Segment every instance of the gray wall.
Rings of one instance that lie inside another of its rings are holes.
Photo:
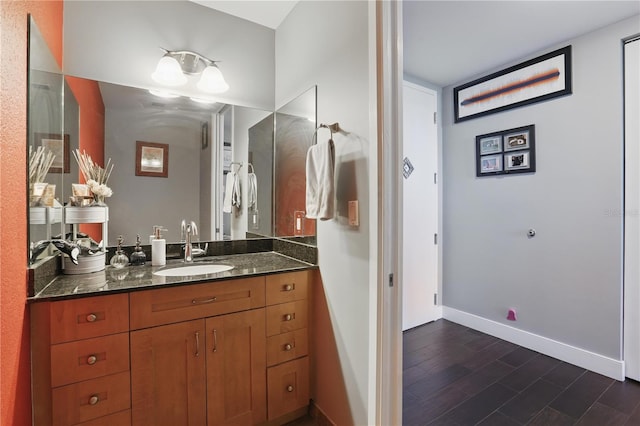
[[[318,357],[314,370],[315,401],[336,424],[372,425],[375,421],[375,380],[377,275],[370,273],[370,262],[375,262],[371,256],[370,235],[376,235],[375,223],[370,223],[371,211],[378,210],[375,202],[370,203],[370,197],[375,200],[377,171],[375,125],[375,50],[375,40],[370,33],[375,4],[363,1],[302,1],[296,6],[276,31],[276,108],[280,107],[311,87],[317,84],[317,118],[320,123],[339,122],[345,133],[334,134],[336,161],[335,165],[336,219],[317,222],[317,241],[320,272],[326,301],[316,299],[316,307],[326,305],[330,315],[329,329],[317,330],[316,342],[327,351],[327,357]],[[348,200],[359,200],[360,224],[358,228],[349,228],[346,208]],[[334,344],[337,349],[343,383],[330,382],[338,373],[332,359]],[[351,408],[350,414],[334,408],[345,404],[345,399]],[[324,130],[319,138],[328,138],[328,131]],[[342,387],[346,385],[346,397]]]
[[[460,123],[453,122],[452,86],[444,89],[444,124],[443,180],[444,186],[443,283],[443,302],[446,306],[509,325],[606,356],[621,360],[622,330],[622,243],[623,209],[622,56],[621,39],[640,31],[638,16],[514,61],[513,65],[568,44],[573,45],[573,95]],[[537,169],[536,174],[475,178],[475,136],[535,123]],[[514,323],[505,320],[508,308],[517,308],[518,321]],[[535,238],[527,239],[526,232],[530,227],[538,230]]]

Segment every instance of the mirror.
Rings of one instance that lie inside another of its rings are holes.
[[[42,240],[49,240],[52,236],[63,232],[61,201],[64,175],[70,173],[66,159],[62,157],[66,152],[70,137],[64,132],[63,107],[63,100],[68,91],[57,63],[41,34],[33,18],[29,15],[28,36],[29,53],[28,58],[28,154],[27,163],[32,163],[29,167],[28,200],[29,204],[29,216],[28,241],[35,243]],[[53,249],[48,247],[40,256],[49,255]],[[41,170],[49,163],[48,174]],[[45,160],[47,155],[53,155],[50,163]],[[43,151],[35,160],[35,153],[39,150]],[[30,248],[28,258],[31,264]]]
[[[179,242],[181,238],[180,224],[183,219],[195,222],[199,229],[197,240],[246,239],[246,226],[240,226],[234,222],[244,222],[246,217],[242,210],[222,214],[225,184],[230,172],[238,170],[238,178],[242,180],[246,174],[247,150],[250,127],[270,115],[270,111],[220,104],[202,104],[185,97],[161,98],[150,94],[147,90],[99,82],[100,93],[105,107],[104,124],[105,158],[110,158],[115,167],[108,183],[114,194],[107,201],[110,211],[108,241],[116,241],[118,235],[124,235],[126,244],[133,244],[136,234],[140,234],[146,245],[154,224],[168,229],[162,233],[168,242]],[[137,142],[164,144],[167,148],[168,160],[166,177],[136,175],[136,146]],[[273,133],[262,135],[264,145],[273,145]],[[265,180],[271,180],[271,168],[260,177]]]
[[[88,133],[84,121],[90,112],[86,108],[86,93],[82,93],[74,113],[71,106],[65,111],[64,128],[57,129],[56,133],[69,133],[71,153],[76,146],[88,151],[93,142],[104,138],[104,160],[111,158],[116,167],[108,183],[115,193],[107,200],[110,210],[108,241],[113,244],[119,234],[125,235],[126,244],[133,244],[136,234],[141,234],[143,245],[147,242],[153,225],[161,225],[169,230],[164,236],[171,242],[180,240],[180,222],[183,218],[199,223],[200,240],[235,239],[264,236],[271,237],[307,236],[305,242],[314,243],[314,226],[305,221],[299,231],[293,232],[295,212],[304,211],[304,204],[296,203],[281,222],[289,224],[276,232],[274,226],[281,211],[273,207],[278,185],[274,185],[274,171],[294,163],[277,160],[275,152],[288,152],[284,149],[274,151],[274,136],[276,116],[272,112],[222,103],[207,106],[197,105],[185,97],[170,100],[152,97],[142,88],[132,88],[104,82],[94,82],[99,88],[105,106],[103,135]],[[258,62],[268,66],[260,71],[265,78],[247,80],[247,71],[256,67],[236,68],[243,62],[230,51],[225,52],[225,71],[228,81],[236,80],[234,87],[245,87],[261,94],[253,100],[245,96],[240,99],[241,105],[263,105],[269,92],[273,93],[273,87],[253,90],[256,81],[269,82],[269,49],[268,42],[263,49],[251,45],[251,55],[242,58],[256,57]],[[89,52],[101,52],[100,58],[108,58],[110,46],[101,46],[102,40],[72,36],[87,25],[73,24],[81,13],[84,21],[91,21],[98,12],[87,12],[80,2],[65,12],[65,32],[73,40],[68,46],[65,38],[65,65],[68,58],[83,58],[85,63],[98,61]],[[223,204],[226,179],[230,172],[237,171],[242,185],[246,189],[249,164],[257,178],[258,214],[251,218],[245,204],[240,211],[231,214],[221,212],[219,206]],[[168,178],[135,176],[135,144],[136,140],[169,144]],[[157,49],[157,35],[152,23],[136,26],[131,19],[125,33],[136,34],[136,42],[124,50],[118,50],[118,55],[140,52],[138,44],[153,42]],[[305,185],[299,171],[304,172],[306,150],[310,143],[315,123],[308,121],[298,150],[295,173],[284,174],[295,178],[298,190]],[[215,19],[229,31],[240,31],[257,39],[264,38],[262,30],[253,30],[253,24],[238,21],[218,12]],[[69,173],[59,177],[56,196],[62,205],[68,198],[72,183],[79,182],[77,166],[72,157]],[[98,67],[105,81],[122,82],[124,68],[112,60],[108,65],[89,65],[87,71],[90,75]],[[195,16],[204,14],[199,6],[187,3],[158,2],[166,16],[175,16],[175,9],[187,8]],[[140,119],[125,121],[126,113],[118,110],[117,98],[123,101],[126,90],[137,91],[128,107],[130,112],[135,110]],[[305,117],[315,117],[315,87],[305,95],[313,110],[304,112]],[[292,115],[300,100],[295,100],[277,113]],[[167,183],[174,177],[185,177],[187,188]],[[104,13],[118,13],[109,2],[98,2]],[[82,75],[67,77],[74,91]],[[173,21],[177,27],[191,32],[193,27]],[[239,39],[236,51],[250,48]],[[152,126],[144,132],[138,124],[145,121]],[[173,145],[184,138],[191,151],[183,146]],[[64,226],[60,223],[53,235],[65,232]],[[128,138],[128,145],[121,147],[116,143]],[[170,130],[170,126],[176,124],[182,131]],[[205,143],[209,144],[210,153],[201,148]],[[135,7],[146,10],[148,2]],[[132,13],[143,13],[132,6]],[[71,91],[64,99],[73,99]],[[262,153],[253,148],[262,146]],[[155,50],[151,50],[152,54],[157,62]],[[72,66],[78,62],[70,59]],[[74,26],[68,32],[67,25]],[[171,216],[168,210],[176,210]]]

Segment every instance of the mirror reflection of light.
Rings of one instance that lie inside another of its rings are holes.
[[[179,95],[172,93],[160,90],[149,89],[149,93],[162,98],[175,98],[179,97]]]
[[[144,167],[153,168],[162,167],[162,160],[157,158],[150,159],[148,158],[143,158],[141,161],[141,165]]]
[[[191,97],[190,99],[195,102],[197,103],[206,104],[213,104],[217,102],[216,100],[207,99],[203,98],[199,98]]]

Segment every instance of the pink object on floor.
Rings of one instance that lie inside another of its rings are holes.
[[[516,321],[517,320],[516,313],[515,309],[509,309],[508,312],[507,319],[512,321]]]

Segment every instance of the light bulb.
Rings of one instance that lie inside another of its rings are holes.
[[[202,73],[202,75],[197,85],[198,89],[210,93],[221,93],[227,91],[229,87],[224,78],[221,72],[218,67],[214,64],[206,67]]]
[[[169,86],[179,86],[187,83],[187,79],[182,70],[181,66],[175,58],[165,55],[160,60],[155,71],[151,76],[154,81]]]

